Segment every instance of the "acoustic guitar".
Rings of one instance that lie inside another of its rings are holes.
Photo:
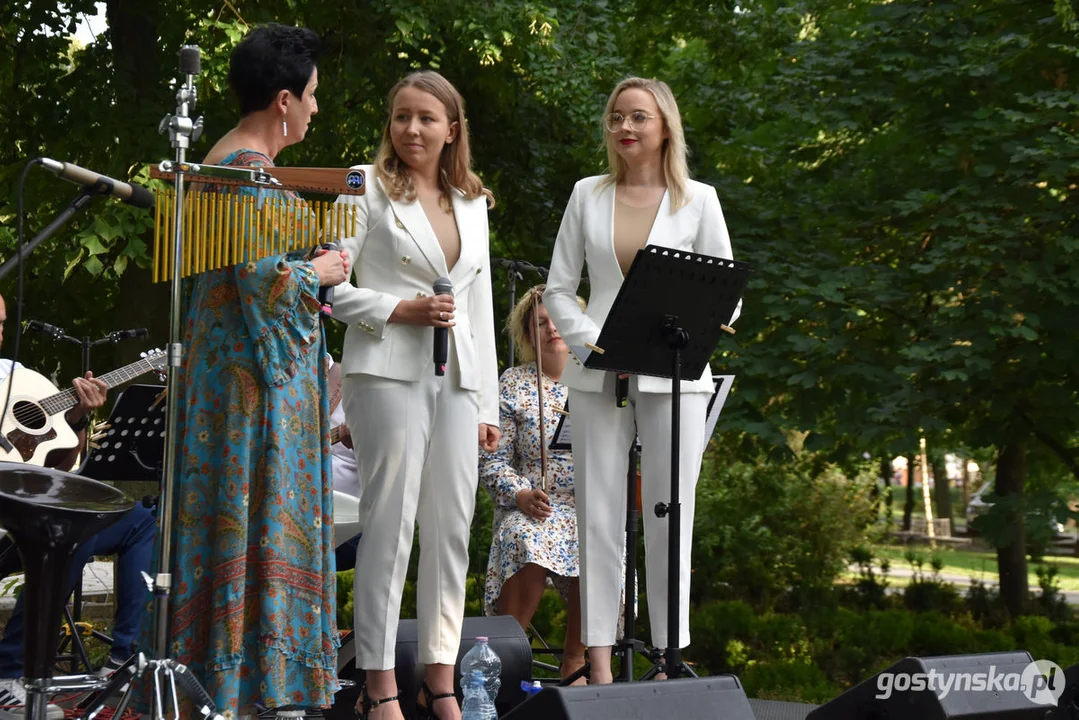
[[[79,402],[73,387],[60,392],[44,375],[19,366],[0,386],[0,411],[4,406],[10,384],[11,393],[7,411],[0,425],[0,460],[25,463],[43,466],[47,455],[54,450],[70,449],[78,445],[78,435],[69,427],[64,414]],[[98,377],[111,389],[149,372],[165,370],[167,359],[165,350],[155,350],[145,354],[140,360]]]

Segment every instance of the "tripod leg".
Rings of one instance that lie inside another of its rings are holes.
[[[130,703],[135,685],[132,680],[136,673],[136,667],[134,663],[130,663],[115,672],[107,685],[93,696],[93,699],[84,705],[80,704],[77,708],[83,710],[83,720],[94,720],[106,706],[109,699],[116,693],[122,691],[121,699],[112,714],[113,717],[120,718]],[[139,664],[143,665],[144,661],[140,654]]]
[[[665,666],[662,661],[655,663],[641,678],[641,681],[647,681],[652,679],[661,672],[665,672]]]
[[[80,661],[87,671],[92,673],[93,669],[80,634],[78,624],[81,613],[77,616],[73,616],[72,611],[65,605],[64,612],[66,621],[70,630],[71,646],[71,660],[70,673],[78,673]],[[73,603],[81,603],[81,588],[76,588]],[[61,645],[62,649],[66,641],[66,637]]]
[[[177,693],[176,678],[171,665],[162,663],[164,673],[168,680],[171,697],[172,705],[176,717],[180,717],[181,711]]]
[[[162,690],[162,685],[161,674],[159,666],[155,663],[152,668],[154,691],[154,703],[153,714],[154,720],[165,720],[164,703],[164,698]]]
[[[591,667],[590,663],[586,661],[584,665],[580,668],[564,678],[561,679],[558,684],[560,686],[570,686],[577,680],[583,677],[590,677],[591,673]]]

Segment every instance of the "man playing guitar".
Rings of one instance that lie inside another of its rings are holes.
[[[118,669],[131,654],[145,614],[146,591],[141,579],[141,572],[149,571],[156,532],[156,520],[151,510],[139,503],[120,520],[79,546],[73,558],[70,581],[72,591],[81,576],[85,565],[96,555],[116,555],[117,593],[113,632],[113,645],[109,660],[102,669],[103,674]],[[0,720],[22,719],[25,713],[25,691],[22,686],[24,642],[23,597],[21,594],[0,640]],[[80,402],[66,413],[64,418],[78,434],[79,441],[73,448],[55,449],[46,456],[46,466],[64,470],[71,469],[84,445],[89,415],[105,403],[108,389],[105,383],[88,372],[84,378],[75,378],[72,386]],[[22,569],[15,545],[6,536],[0,543],[0,579]],[[19,367],[9,360],[0,359],[0,385],[4,382]],[[48,705],[48,720],[60,720],[64,713],[58,706]],[[3,338],[3,324],[7,317],[5,301],[0,296],[0,343]]]

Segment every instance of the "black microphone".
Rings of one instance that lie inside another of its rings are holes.
[[[179,59],[179,70],[181,74],[188,75],[199,75],[201,70],[200,53],[200,48],[195,45],[183,45],[178,53]]]
[[[40,332],[58,339],[66,335],[65,329],[35,320],[29,320],[24,325],[24,333],[26,330]]]
[[[444,376],[448,359],[448,328],[442,327],[434,327],[433,356],[436,376]],[[448,277],[439,277],[433,284],[433,291],[435,295],[453,295],[453,286]]]
[[[115,331],[112,335],[117,341],[123,339],[138,339],[148,337],[148,330],[145,328],[136,328],[127,330]]]
[[[74,183],[82,185],[99,194],[110,195],[126,203],[139,208],[148,209],[154,206],[154,198],[151,192],[142,186],[125,182],[108,177],[69,163],[61,162],[42,157],[41,162],[46,169],[64,179]]]
[[[334,300],[334,286],[330,285],[320,287],[318,296],[320,305],[320,313],[325,316],[332,317],[332,308]],[[329,251],[340,251],[339,245],[334,242],[328,242],[320,245],[320,248]]]
[[[628,403],[629,378],[616,375],[615,385],[616,405],[617,407],[622,408],[626,407]]]

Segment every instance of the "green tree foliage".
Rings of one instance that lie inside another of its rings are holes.
[[[742,372],[736,406],[749,430],[774,438],[791,426],[808,431],[807,448],[827,450],[843,461],[878,447],[892,453],[915,445],[918,433],[958,432],[960,441],[1019,454],[1029,436],[1036,438],[1074,472],[1077,430],[1074,332],[1070,330],[1079,297],[1073,203],[1076,157],[1074,74],[1077,50],[1073,26],[1037,4],[988,1],[963,3],[808,3],[796,6],[800,28],[782,48],[768,22],[758,43],[768,70],[760,83],[726,87],[735,123],[727,134],[720,102],[705,117],[717,130],[703,134],[730,150],[713,153],[719,172],[737,173],[747,186],[733,209],[739,250],[759,268],[742,321],[757,334],[731,351],[728,365]],[[1023,463],[1010,462],[998,475],[998,494],[1021,493]],[[1012,516],[1011,552],[1001,565],[1022,562],[1021,518]],[[681,61],[700,73],[711,50],[705,44],[695,62]],[[717,80],[746,71],[717,67],[710,75]],[[769,10],[750,2],[739,19]],[[678,62],[682,47],[673,45],[667,63]],[[1007,574],[1025,578],[1025,569],[1012,568]]]
[[[26,159],[44,154],[119,177],[145,180],[147,165],[173,156],[156,124],[175,104],[176,50],[185,42],[203,48],[203,73],[196,79],[208,136],[191,153],[196,158],[236,121],[225,79],[228,53],[250,24],[271,20],[308,25],[324,38],[326,51],[320,66],[320,109],[306,141],[283,152],[281,164],[339,166],[370,161],[380,136],[387,90],[411,68],[437,67],[459,87],[467,102],[477,168],[500,202],[492,213],[493,253],[546,265],[572,181],[604,167],[599,115],[609,89],[626,73],[660,76],[672,85],[681,104],[695,175],[719,188],[737,256],[755,265],[737,335],[724,341],[714,364],[739,375],[721,426],[730,452],[792,462],[786,438],[802,433],[817,476],[832,462],[852,472],[864,455],[906,454],[924,432],[934,448],[943,443],[998,450],[1005,460],[995,488],[1002,498],[1022,493],[1028,448],[1049,452],[1057,475],[1079,472],[1075,318],[1079,295],[1075,217],[1079,43],[1073,2],[843,0],[586,3],[482,1],[350,4],[287,0],[106,1],[108,30],[92,45],[74,46],[68,37],[94,2],[18,3],[0,18],[0,117],[6,141],[0,148],[0,253],[14,249],[15,185]],[[167,291],[149,282],[149,216],[114,202],[101,200],[29,259],[24,314],[94,337],[120,326],[150,326],[159,344],[166,339]],[[32,172],[26,186],[29,236],[42,227],[76,191],[41,172]],[[77,356],[35,339],[23,357],[38,368],[77,370]],[[1014,530],[1000,559],[1017,578],[1023,550],[1020,514],[1004,518]],[[507,301],[504,275],[497,275],[496,293],[503,318]],[[1001,514],[1028,505],[1018,497],[999,504]],[[15,280],[7,278],[0,288],[11,304]],[[94,366],[121,364],[103,353]]]
[[[183,43],[198,44],[202,50],[202,72],[196,79],[199,113],[205,117],[205,136],[188,155],[196,159],[236,121],[236,113],[227,85],[228,53],[250,25],[271,20],[311,26],[325,41],[320,68],[319,111],[304,142],[285,150],[278,162],[290,165],[341,166],[371,161],[385,121],[385,97],[395,82],[414,68],[436,67],[456,84],[466,99],[476,165],[500,203],[492,214],[493,252],[546,265],[566,198],[583,168],[592,173],[603,169],[597,109],[624,66],[613,43],[615,9],[574,3],[548,5],[501,2],[344,5],[279,1],[245,2],[128,3],[107,1],[108,29],[93,43],[81,47],[69,38],[82,14],[94,12],[94,2],[82,1],[49,8],[37,2],[15,8],[2,25],[4,69],[0,71],[5,97],[0,116],[9,140],[0,151],[0,247],[8,257],[15,245],[16,181],[27,159],[43,155],[70,161],[109,175],[146,182],[148,165],[175,157],[166,138],[156,133],[161,117],[175,109],[176,52]],[[101,199],[52,240],[40,247],[25,266],[29,282],[23,313],[95,337],[114,328],[121,307],[125,324],[150,326],[162,342],[167,334],[168,292],[148,281],[150,215]],[[27,240],[78,191],[39,171],[29,174],[26,188]],[[25,357],[35,365],[54,362],[56,347],[34,341]],[[11,299],[15,290],[13,275],[0,288]],[[60,353],[67,367],[77,355]]]

